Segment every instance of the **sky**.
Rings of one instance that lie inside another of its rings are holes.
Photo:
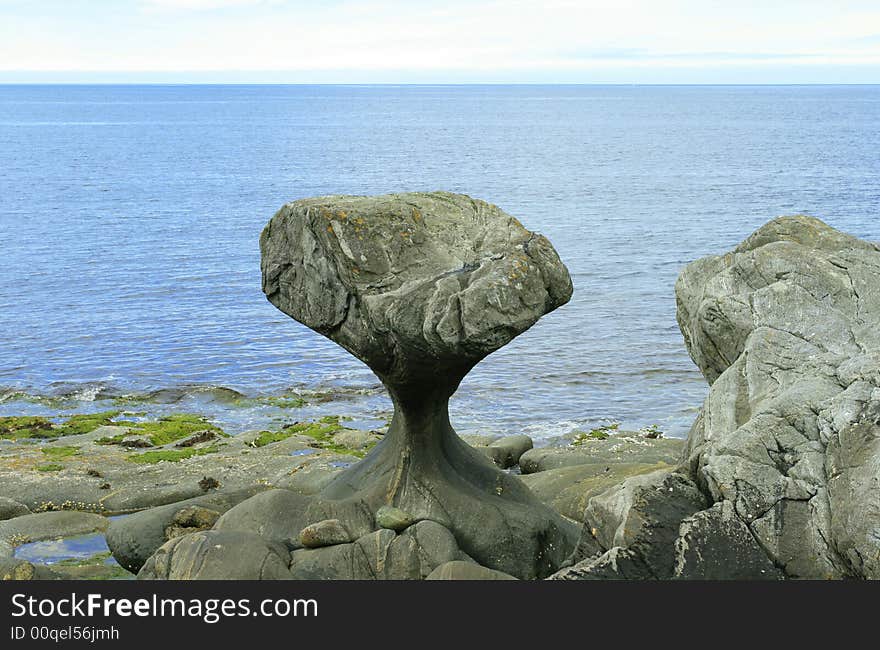
[[[880,83],[880,0],[843,2],[803,0],[728,1],[649,0],[406,0],[303,1],[299,0],[0,0],[0,82],[226,83]]]

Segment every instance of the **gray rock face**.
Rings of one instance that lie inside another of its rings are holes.
[[[455,434],[448,419],[448,401],[467,372],[480,360],[532,326],[542,316],[567,302],[573,290],[568,272],[548,240],[528,230],[497,207],[462,195],[439,192],[364,197],[334,196],[302,200],[284,206],[271,220],[261,235],[263,289],[268,299],[284,313],[332,340],[369,365],[387,387],[396,411],[386,435],[365,460],[336,477],[320,494],[328,499],[365,501],[374,513],[381,505],[394,505],[420,519],[437,521],[452,531],[464,551],[484,565],[525,578],[550,574],[570,551],[574,541],[573,527],[539,501],[514,477],[501,473]]]
[[[676,285],[678,320],[690,354],[712,387],[689,437],[687,465],[713,501],[732,504],[732,513],[745,525],[776,566],[792,577],[812,578],[855,577],[880,578],[880,406],[880,251],[877,246],[834,230],[815,218],[799,216],[778,218],[758,230],[733,251],[723,256],[703,258],[685,268]]]
[[[723,501],[706,510],[695,514],[682,522],[678,538],[675,542],[675,568],[673,576],[678,579],[697,580],[776,580],[784,578],[784,574],[771,562],[746,525],[735,514],[733,504],[729,501]]]
[[[291,579],[288,564],[289,553],[283,546],[274,544],[255,534],[239,532],[204,531],[175,538],[162,545],[157,552],[148,559],[138,574],[138,579],[147,580],[272,580]]]

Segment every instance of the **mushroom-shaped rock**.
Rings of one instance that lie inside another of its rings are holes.
[[[518,479],[501,472],[457,437],[448,420],[448,400],[473,365],[532,326],[541,316],[566,303],[573,292],[569,274],[550,242],[495,206],[457,193],[436,192],[397,194],[373,197],[331,196],[301,200],[285,205],[271,220],[261,235],[263,291],[271,302],[289,316],[338,343],[369,366],[387,387],[396,411],[386,436],[368,457],[330,483],[321,496],[334,499],[361,498],[375,508],[392,504],[417,518],[435,520],[452,530],[462,549],[485,566],[526,578],[548,575],[572,548],[573,531],[564,520],[538,501]]]

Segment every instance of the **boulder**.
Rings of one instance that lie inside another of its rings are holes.
[[[266,540],[253,533],[225,531],[203,531],[174,538],[164,544],[145,563],[138,574],[138,579],[145,580],[272,580],[291,579],[288,568],[289,554],[285,547]]]
[[[678,319],[689,353],[711,386],[688,440],[686,465],[713,503],[731,503],[720,512],[739,518],[776,567],[792,578],[880,577],[880,388],[880,247],[838,231],[816,219],[802,215],[780,218],[766,224],[728,254],[701,259],[685,267],[676,284]]]
[[[515,435],[501,438],[489,444],[488,447],[497,454],[496,464],[503,468],[507,468],[512,467],[518,464],[521,456],[527,451],[533,448],[533,442],[530,437],[523,435]]]
[[[376,523],[378,527],[400,532],[415,523],[413,516],[406,512],[398,508],[391,506],[381,506],[376,513]]]
[[[351,535],[342,523],[337,519],[330,519],[317,522],[309,525],[302,529],[299,534],[300,543],[307,548],[315,548],[348,543],[354,541]]]
[[[10,519],[24,515],[30,514],[31,510],[25,505],[7,497],[0,496],[0,520],[5,520]]]
[[[329,500],[365,502],[373,512],[389,502],[420,519],[438,521],[452,531],[464,551],[484,565],[525,578],[549,575],[572,549],[576,534],[567,522],[533,496],[514,476],[500,472],[457,436],[449,423],[448,400],[475,364],[535,324],[541,316],[568,302],[573,291],[568,271],[547,239],[524,228],[520,222],[493,205],[458,194],[437,192],[399,194],[372,197],[332,196],[304,199],[283,206],[264,229],[260,239],[263,292],[271,303],[292,318],[332,340],[367,364],[388,389],[395,411],[387,433],[365,459],[335,477],[320,493]]]
[[[457,560],[444,563],[435,568],[426,578],[426,580],[476,580],[485,581],[508,580],[518,580],[514,576],[498,571],[492,570],[472,562]]]

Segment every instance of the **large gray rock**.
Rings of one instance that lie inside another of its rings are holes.
[[[750,531],[773,563],[791,577],[814,578],[855,577],[880,578],[880,407],[880,250],[876,245],[841,233],[812,217],[781,217],[762,227],[729,254],[701,259],[685,268],[676,285],[679,323],[689,352],[712,387],[689,436],[687,465],[713,502],[730,502],[733,513]]]
[[[394,505],[418,518],[439,522],[452,531],[464,551],[484,565],[525,578],[550,574],[571,550],[576,533],[566,521],[535,498],[516,478],[501,472],[457,436],[449,423],[448,400],[473,365],[536,323],[540,317],[569,301],[572,291],[571,277],[550,243],[495,206],[463,195],[437,192],[364,197],[330,196],[287,203],[270,221],[260,237],[263,290],[270,301],[284,313],[334,341],[367,364],[386,385],[396,410],[386,436],[363,461],[338,476],[321,491],[328,499],[365,501],[374,513],[381,505]]]
[[[162,545],[155,554],[150,557],[138,573],[138,580],[279,580],[292,578],[288,569],[289,554],[285,547],[266,540],[252,533],[224,531],[203,531],[175,538]]]
[[[616,547],[625,548],[639,560],[651,578],[664,579],[672,577],[674,566],[674,543],[678,537],[681,521],[706,507],[706,500],[694,483],[684,475],[666,470],[658,471],[630,478],[619,485],[591,499],[585,513],[585,522],[582,537],[595,538],[601,547],[609,550]],[[590,547],[582,540],[578,547]]]
[[[137,573],[152,554],[168,540],[179,536],[182,532],[182,524],[192,523],[192,518],[185,515],[194,513],[193,508],[202,508],[217,513],[222,513],[259,491],[257,488],[235,491],[217,492],[171,504],[148,509],[113,521],[106,533],[107,543],[114,557],[121,566],[133,573]]]

